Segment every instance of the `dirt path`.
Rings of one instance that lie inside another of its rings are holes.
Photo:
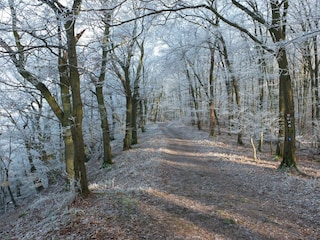
[[[101,169],[99,161],[90,161],[87,167],[92,195],[86,199],[79,198],[72,203],[68,203],[65,192],[47,192],[40,196],[30,205],[16,211],[16,218],[5,225],[5,220],[0,225],[1,239],[63,239],[67,240],[112,239],[138,240],[143,239],[157,240],[212,239],[304,239],[313,240],[320,239],[320,186],[319,179],[305,179],[276,171],[279,162],[269,160],[273,158],[267,153],[259,154],[259,162],[253,161],[250,146],[238,146],[230,136],[219,136],[209,139],[206,132],[201,132],[177,123],[164,123],[149,128],[147,133],[141,135],[140,142],[129,151],[118,153],[114,159],[115,164],[106,169]],[[311,174],[320,176],[320,167],[318,162],[299,162],[303,170]]]
[[[237,159],[234,153],[238,153],[244,150],[235,144],[230,146],[218,141],[213,141],[207,146],[193,138],[192,134],[186,134],[186,129],[163,125],[162,130],[165,136],[166,146],[163,150],[163,161],[161,165],[163,171],[163,186],[151,193],[157,198],[156,205],[162,206],[169,215],[169,225],[174,227],[175,238],[188,239],[314,239],[320,239],[319,220],[320,222],[319,205],[319,182],[309,183],[301,179],[277,172],[272,164],[258,164],[240,154]],[[310,188],[308,184],[318,184]],[[318,190],[315,196],[313,190]]]

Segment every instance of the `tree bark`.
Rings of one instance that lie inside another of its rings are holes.
[[[129,88],[126,93],[127,94],[126,99],[126,123],[125,136],[123,142],[123,150],[129,150],[131,147],[132,129],[132,100],[131,89]]]
[[[100,73],[98,81],[96,84],[96,94],[98,105],[100,117],[102,131],[103,151],[104,151],[103,158],[103,166],[114,163],[112,161],[112,152],[110,142],[110,134],[108,118],[107,109],[105,105],[105,102],[103,92],[103,86],[105,79],[106,74],[107,58],[108,49],[107,46],[109,35],[109,23],[111,18],[111,14],[106,14],[104,17],[105,26],[103,39],[102,46],[102,58],[101,62]]]
[[[145,128],[146,123],[147,109],[147,100],[145,99],[140,99],[139,104],[139,113],[140,117],[139,124],[142,132],[145,132],[146,130],[146,126]]]
[[[66,171],[68,176],[68,188],[71,187],[70,184],[74,184],[75,178],[75,154],[74,145],[72,137],[72,124],[70,120],[72,113],[72,108],[70,88],[69,73],[68,61],[67,52],[63,50],[62,46],[62,42],[61,29],[58,25],[59,31],[59,44],[60,46],[58,60],[58,68],[60,79],[60,89],[61,99],[63,114],[60,121],[62,128],[62,133],[64,145],[64,154],[66,167]]]
[[[284,137],[283,154],[283,158],[279,168],[296,168],[296,156],[295,154],[296,150],[295,141],[296,143],[295,128],[295,120],[294,103],[293,92],[290,74],[289,74],[287,57],[285,49],[280,49],[279,53],[277,58],[278,60],[280,79],[280,95],[282,96],[281,100],[284,101],[284,114],[285,112],[284,121]]]
[[[134,82],[134,87],[132,101],[132,144],[136,144],[138,143],[138,139],[137,128],[138,130],[137,124],[138,106],[140,99],[140,95],[139,91],[141,79],[141,74],[143,70],[144,56],[144,42],[143,40],[141,44],[138,44],[138,46],[140,50],[140,55],[139,62],[137,67],[136,74]]]
[[[192,100],[196,117],[197,126],[198,130],[202,130],[202,125],[201,116],[199,112],[199,102],[198,95],[197,91],[199,91],[196,86],[193,86],[193,85],[189,71],[186,65],[186,76],[189,82],[190,93]]]
[[[132,135],[131,144],[133,145],[138,143],[138,128],[137,124],[138,106],[139,101],[137,95],[133,94],[134,95],[132,99]]]
[[[214,79],[214,72],[215,58],[215,51],[214,47],[209,44],[210,54],[210,61],[209,80],[209,100],[210,118],[210,136],[213,137],[215,136],[215,126],[216,122],[215,117],[214,95],[214,87],[213,83]]]
[[[82,127],[83,113],[83,108],[81,96],[80,85],[80,78],[78,68],[77,56],[76,47],[76,42],[77,42],[74,29],[75,27],[75,22],[76,14],[75,12],[68,17],[73,19],[65,21],[65,26],[67,41],[67,46],[69,66],[70,75],[69,79],[71,88],[72,106],[73,106],[72,113],[72,133],[72,137],[74,142],[75,154],[75,173],[76,179],[80,178],[80,182],[81,190],[82,195],[87,196],[89,193],[87,178],[85,163],[86,158],[85,153],[85,148],[84,144]],[[81,2],[76,0],[74,3],[73,10],[77,11],[80,6]]]
[[[242,134],[242,128],[241,124],[242,114],[241,109],[240,92],[239,88],[238,81],[234,73],[229,57],[225,41],[222,35],[220,34],[219,33],[219,38],[220,42],[222,45],[222,50],[221,48],[223,58],[225,63],[225,65],[230,75],[232,86],[229,81],[228,79],[226,82],[226,87],[227,89],[229,102],[228,103],[231,108],[233,101],[233,96],[232,89],[234,90],[235,98],[237,106],[237,112],[239,120],[238,125],[238,133],[237,140],[238,144],[243,145]],[[232,116],[228,117],[231,121]]]
[[[284,131],[283,146],[278,146],[278,151],[282,149],[283,152],[282,157],[282,161],[279,168],[296,168],[296,156],[295,154],[296,150],[295,121],[294,102],[292,84],[291,77],[289,71],[289,66],[285,47],[280,46],[277,52],[276,57],[278,65],[279,71],[279,100],[280,120],[279,141],[281,145],[282,131]],[[272,13],[272,24],[269,30],[272,37],[274,43],[278,43],[286,39],[286,18],[289,5],[287,0],[280,3],[277,1],[270,0],[271,9]],[[285,125],[282,128],[282,122]]]

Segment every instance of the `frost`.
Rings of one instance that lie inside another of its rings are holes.
[[[139,239],[143,235],[147,239],[207,239],[224,238],[222,232],[227,232],[231,236],[243,236],[258,239],[262,235],[280,239],[285,234],[289,240],[298,236],[303,239],[312,239],[318,232],[317,220],[320,216],[319,200],[320,196],[319,179],[313,178],[309,179],[277,171],[278,162],[273,161],[269,153],[260,153],[260,162],[253,161],[250,145],[240,147],[226,135],[220,135],[215,138],[209,138],[207,132],[195,130],[179,122],[171,122],[170,124],[162,123],[150,125],[147,132],[140,135],[140,142],[124,153],[118,150],[114,159],[115,164],[102,169],[99,161],[91,161],[87,162],[89,185],[92,195],[88,199],[76,198],[74,193],[61,192],[57,187],[37,195],[37,197],[27,201],[16,213],[7,213],[5,218],[10,220],[1,223],[2,235],[15,239],[95,239],[100,239],[107,235],[116,239]],[[320,169],[312,167],[312,174],[319,174]],[[122,144],[119,140],[112,144]],[[296,233],[291,231],[294,226]]]

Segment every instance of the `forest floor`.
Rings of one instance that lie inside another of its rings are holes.
[[[320,239],[320,162],[317,156],[298,153],[298,166],[308,177],[293,173],[278,171],[279,161],[274,160],[268,149],[258,155],[258,160],[254,161],[251,147],[249,142],[243,146],[237,145],[236,138],[223,134],[210,139],[207,132],[193,129],[180,123],[162,123],[149,126],[146,133],[141,134],[140,142],[130,150],[125,152],[115,149],[114,165],[101,169],[101,162],[92,159],[88,162],[87,167],[91,193],[88,198],[73,198],[73,194],[58,190],[58,186],[48,188],[16,209],[0,216],[0,239],[77,239],[153,239],[265,239]]]

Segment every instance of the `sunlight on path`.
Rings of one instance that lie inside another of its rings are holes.
[[[308,223],[312,222],[313,216],[310,217],[307,209],[303,209],[305,221],[301,220],[302,213],[295,210],[301,209],[298,201],[300,197],[290,195],[292,190],[303,191],[301,197],[306,191],[307,181],[277,171],[278,162],[262,159],[254,161],[251,155],[251,149],[221,142],[219,138],[211,139],[203,138],[203,133],[197,133],[176,124],[162,125],[162,131],[165,136],[166,146],[159,149],[162,154],[161,165],[165,170],[163,176],[165,184],[161,189],[149,189],[147,193],[170,206],[171,211],[177,211],[176,218],[187,219],[190,223],[198,226],[225,239],[231,236],[238,236],[238,239],[303,239],[314,239],[310,236],[320,236],[317,232],[318,228],[309,227]],[[290,209],[287,205],[289,198],[291,202]],[[312,201],[317,202],[316,193]],[[311,188],[318,188],[314,184]],[[319,216],[319,208],[316,212]],[[307,231],[311,238],[306,235]],[[228,228],[226,233],[226,224]]]

